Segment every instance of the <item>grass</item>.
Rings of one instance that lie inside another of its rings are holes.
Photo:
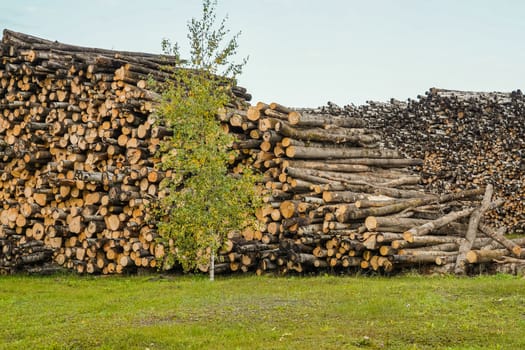
[[[525,278],[500,275],[471,278],[406,276],[402,277],[336,277],[332,276],[275,278],[271,277],[221,277],[212,283],[203,276],[168,277],[150,276],[118,277],[86,277],[59,275],[50,277],[0,276],[0,349],[263,349],[525,349]]]

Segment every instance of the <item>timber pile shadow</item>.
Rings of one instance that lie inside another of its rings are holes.
[[[6,30],[0,48],[0,169],[2,207],[0,211],[0,272],[45,271],[50,261],[82,273],[120,273],[144,268],[155,269],[173,247],[173,242],[158,242],[155,222],[148,205],[166,193],[158,184],[171,174],[157,169],[160,159],[155,156],[161,141],[171,131],[155,122],[154,112],[159,96],[148,88],[147,79],[163,81],[171,76],[163,67],[175,64],[169,57],[144,53],[120,52],[61,44]],[[366,270],[392,272],[414,267],[421,270],[466,273],[476,264],[487,264],[491,269],[511,271],[521,264],[521,248],[525,241],[505,239],[503,221],[485,213],[507,203],[492,196],[492,187],[482,180],[461,191],[439,188],[433,193],[426,189],[416,168],[429,162],[402,155],[389,137],[370,125],[371,119],[380,120],[367,106],[341,109],[296,110],[274,103],[248,107],[249,94],[243,88],[233,87],[231,104],[218,117],[224,129],[237,136],[238,157],[231,164],[231,173],[239,173],[241,163],[255,168],[263,174],[261,191],[265,204],[257,214],[259,224],[256,230],[248,228],[230,234],[217,259],[217,272],[253,271],[257,273]]]

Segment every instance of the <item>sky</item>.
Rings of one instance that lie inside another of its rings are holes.
[[[525,88],[525,1],[520,0],[303,0],[218,0],[217,17],[228,16],[227,27],[234,33],[240,30],[238,60],[249,55],[249,61],[238,81],[254,96],[252,102],[275,102],[294,107],[318,107],[330,101],[339,105],[362,104],[369,100],[379,101],[415,99],[433,87],[461,90],[490,91],[510,91]],[[167,38],[180,44],[183,53],[187,51],[186,25],[190,19],[201,15],[201,0],[0,0],[0,27],[70,44],[119,50],[161,53],[161,39]]]

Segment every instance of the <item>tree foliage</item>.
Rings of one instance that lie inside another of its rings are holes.
[[[255,175],[248,169],[244,169],[242,176],[230,175],[228,164],[235,156],[231,146],[234,140],[232,135],[225,133],[216,117],[218,110],[226,105],[232,97],[230,88],[246,62],[246,58],[239,64],[232,61],[236,53],[238,33],[227,41],[228,32],[224,18],[216,28],[216,1],[204,0],[201,19],[192,19],[188,24],[190,46],[190,60],[185,62],[179,59],[181,69],[173,70],[173,79],[165,83],[161,103],[158,110],[160,120],[173,130],[173,137],[163,141],[161,147],[163,169],[173,169],[174,175],[164,182],[168,195],[160,200],[160,210],[162,218],[158,226],[161,238],[175,243],[169,257],[179,262],[186,271],[193,270],[198,264],[207,264],[210,251],[216,251],[229,231],[249,224],[252,219],[256,201],[255,190]],[[165,52],[180,58],[179,47],[164,39],[162,44]]]

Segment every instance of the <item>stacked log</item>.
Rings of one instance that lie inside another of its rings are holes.
[[[46,263],[50,263],[53,252],[51,248],[45,246],[43,241],[39,240],[27,240],[25,236],[14,234],[10,234],[4,229],[0,234],[0,275],[4,274],[8,274],[21,271],[25,271],[30,272]]]
[[[367,120],[367,125],[381,129],[384,133],[384,142],[386,146],[396,148],[406,156],[424,159],[423,165],[418,168],[429,191],[440,192],[467,188],[472,185],[493,184],[498,196],[507,200],[503,206],[487,214],[496,224],[508,226],[513,232],[522,232],[525,227],[525,167],[523,150],[525,149],[525,97],[520,90],[509,93],[494,92],[490,93],[448,90],[432,88],[423,96],[418,96],[417,100],[400,101],[392,100],[388,103],[370,102],[362,106],[345,106],[344,111],[348,116],[359,115]]]
[[[328,114],[315,114],[301,113],[276,103],[269,104],[259,103],[243,113],[236,113],[237,119],[229,118],[231,130],[241,127],[239,138],[244,140],[234,145],[246,155],[245,160],[264,174],[265,204],[257,214],[261,227],[258,231],[246,230],[231,244],[233,252],[228,255],[231,270],[247,270],[256,266],[258,273],[277,269],[283,272],[290,270],[302,271],[307,266],[322,268],[342,264],[342,257],[332,258],[332,265],[325,259],[320,259],[313,254],[315,249],[320,250],[320,236],[324,236],[323,241],[337,238],[329,233],[336,230],[338,235],[348,236],[355,225],[337,222],[334,218],[325,221],[324,216],[334,212],[337,202],[363,200],[383,200],[382,192],[409,190],[422,194],[414,189],[420,178],[402,168],[408,165],[418,164],[419,160],[401,159],[395,150],[378,147],[379,136],[375,131],[364,128],[364,121],[358,118],[344,118]],[[250,246],[250,251],[244,251],[246,246]]]
[[[175,64],[174,59],[167,56],[86,48],[63,44],[5,30],[0,50],[0,193],[2,204],[0,210],[2,255],[0,265],[11,270],[21,265],[17,262],[31,259],[31,251],[21,260],[25,245],[35,242],[46,247],[41,261],[48,260],[51,249],[55,263],[82,273],[117,273],[138,267],[155,268],[159,259],[163,258],[165,250],[156,243],[156,223],[147,206],[162,194],[158,183],[170,173],[157,170],[156,165],[161,161],[155,156],[161,139],[169,134],[169,130],[155,123],[154,109],[160,95],[149,89],[147,80],[162,82],[172,74],[166,68]],[[232,90],[236,96],[231,107],[242,108],[249,97],[245,89],[237,87]]]
[[[339,110],[294,110],[275,103],[260,103],[239,114],[235,125],[250,123],[251,127],[238,136],[244,140],[237,144],[253,165],[264,173],[266,194],[263,207],[259,212],[260,230],[256,232],[248,230],[237,235],[228,246],[233,250],[226,259],[222,260],[221,269],[248,271],[255,267],[258,274],[274,270],[283,273],[290,271],[304,272],[325,269],[350,271],[363,270],[392,272],[408,268],[423,269],[427,271],[465,273],[472,271],[471,250],[497,251],[512,255],[501,243],[490,236],[476,238],[481,212],[502,206],[502,200],[493,200],[489,192],[482,208],[478,208],[483,189],[476,188],[438,195],[426,190],[417,173],[408,168],[423,165],[421,160],[403,157],[395,150],[382,147],[384,141],[377,130],[366,128],[364,118],[346,116]],[[512,242],[506,239],[506,244],[513,244],[517,251],[524,241]],[[479,218],[469,227],[468,222],[475,216]],[[492,233],[494,228],[483,223]]]
[[[156,154],[161,141],[171,131],[155,122],[154,110],[159,96],[149,88],[145,80],[164,81],[171,76],[166,67],[176,63],[167,56],[77,47],[49,41],[5,30],[0,53],[0,196],[3,204],[0,210],[0,266],[2,271],[37,270],[51,259],[59,265],[84,273],[120,273],[141,268],[155,269],[177,243],[172,241],[165,245],[157,241],[156,219],[149,206],[164,194],[158,184],[171,173],[157,168],[161,161]],[[426,190],[416,169],[429,161],[406,157],[394,147],[387,147],[391,140],[369,124],[370,116],[361,109],[341,109],[333,105],[321,110],[292,109],[277,103],[259,103],[248,108],[246,102],[250,97],[243,88],[234,87],[232,103],[217,115],[224,130],[235,135],[238,157],[231,160],[231,173],[242,172],[241,164],[259,170],[263,177],[260,186],[264,204],[257,213],[258,227],[230,233],[216,260],[215,273],[237,272],[342,271],[370,270],[391,272],[411,267],[467,273],[473,264],[493,265],[494,258],[504,266],[518,266],[521,262],[521,248],[525,242],[508,240],[483,212],[501,206],[501,201],[488,198],[480,202],[485,182],[472,182],[469,189],[455,190],[444,188],[438,194]]]

